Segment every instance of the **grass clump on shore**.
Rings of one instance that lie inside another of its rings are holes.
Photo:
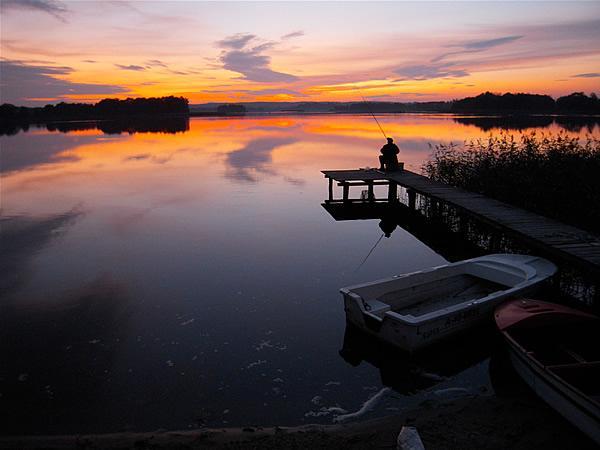
[[[424,173],[432,179],[479,193],[552,218],[584,228],[596,233],[600,233],[600,140],[592,137],[581,139],[563,134],[551,135],[523,134],[517,137],[503,133],[486,139],[467,141],[461,146],[453,144],[435,146],[433,155],[423,166]]]

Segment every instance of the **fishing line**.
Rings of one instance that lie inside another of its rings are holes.
[[[357,88],[357,89],[359,92],[363,101],[367,106],[367,108],[370,113],[376,122],[385,138],[387,139],[387,136],[383,129],[381,125],[374,114],[370,109],[368,106],[368,103],[364,97],[361,90]]]
[[[387,136],[381,125],[374,114],[369,107],[369,105],[364,96],[361,90],[357,88],[363,101],[367,107],[367,109],[374,119],[383,135],[387,140]],[[385,234],[382,234],[378,239],[374,245],[366,256],[359,265],[354,271],[355,274],[365,263],[381,241]]]
[[[384,234],[382,234],[366,256],[360,264],[354,271],[355,274],[363,265],[364,264],[375,249],[384,236]]]

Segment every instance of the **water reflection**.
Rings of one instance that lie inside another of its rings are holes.
[[[499,130],[515,130],[520,131],[532,128],[545,128],[554,123],[554,118],[547,116],[523,116],[525,117],[515,116],[487,117],[481,117],[474,116],[470,117],[458,117],[454,119],[458,123],[477,126],[479,128],[484,131]]]
[[[77,428],[83,423],[92,423],[103,408],[103,396],[115,377],[113,373],[114,362],[122,339],[128,335],[127,323],[129,319],[129,299],[125,286],[106,276],[101,276],[95,280],[63,292],[52,293],[36,300],[36,306],[1,308],[3,315],[11,320],[4,320],[0,332],[0,354],[4,363],[0,366],[3,410],[11,412],[4,416],[0,426],[0,434],[52,433],[60,429],[67,430]]]
[[[166,162],[171,160],[173,151],[201,151],[211,154],[226,152],[226,176],[239,180],[255,181],[272,172],[273,150],[283,147],[280,155],[290,161],[307,163],[311,160],[320,163],[314,168],[340,167],[377,166],[378,149],[382,144],[380,132],[371,118],[365,116],[289,117],[273,118],[215,119],[192,119],[176,118],[156,120],[85,122],[75,122],[48,124],[46,128],[32,128],[30,132],[2,138],[2,172],[14,171],[42,164],[74,161],[81,156],[80,152],[71,150],[82,149],[88,144],[99,143],[104,135],[119,142],[117,153],[123,154],[126,148],[130,149],[124,157],[130,160],[145,158],[153,162]],[[538,129],[541,120],[547,122],[547,118],[531,118],[525,119],[503,118],[402,115],[382,117],[380,121],[389,135],[394,136],[401,149],[400,158],[404,160],[406,167],[418,171],[434,145],[485,137],[490,130],[503,128],[524,131]],[[595,118],[557,118],[542,129],[551,132],[563,130],[582,136],[591,131],[597,133]],[[163,147],[177,142],[183,145],[165,155]],[[175,139],[161,139],[160,135],[167,137],[172,134]],[[296,151],[298,155],[290,155],[288,151]],[[289,173],[283,176],[298,178]],[[337,150],[345,148],[343,154]]]
[[[95,141],[96,137],[72,135],[73,136],[65,136],[59,139],[50,134],[20,134],[9,139],[7,138],[2,139],[2,146],[0,172],[3,173],[28,169],[47,164],[56,164],[66,162],[74,162],[79,158],[69,150],[87,143],[91,143]]]
[[[478,245],[481,241],[481,236],[475,238],[476,232],[473,228],[471,234],[465,234],[461,229],[454,229],[438,217],[430,215],[428,216],[419,211],[412,210],[403,203],[379,203],[373,204],[368,202],[347,204],[332,203],[326,202],[321,204],[336,221],[363,220],[373,220],[373,225],[378,222],[378,227],[388,238],[397,230],[402,230],[409,233],[449,261],[458,261],[486,254],[492,249],[486,245]]]
[[[565,131],[577,133],[594,133],[600,124],[600,118],[591,116],[580,116],[582,117],[573,116],[469,116],[453,118],[455,121],[462,124],[475,126],[484,131],[502,130],[511,131],[524,131],[538,129],[562,129]]]
[[[67,232],[69,226],[73,225],[83,214],[81,207],[77,206],[66,212],[39,218],[26,216],[0,217],[0,228],[2,232],[2,246],[0,246],[0,298],[6,298],[10,292],[18,289],[20,285],[26,283],[31,261],[41,250],[51,242]]]
[[[129,134],[140,133],[167,133],[171,134],[189,131],[189,118],[185,117],[171,117],[165,116],[157,118],[147,117],[123,118],[112,120],[95,120],[79,121],[57,122],[50,122],[44,125],[38,124],[3,123],[0,129],[0,135],[15,135],[21,132],[25,132],[44,128],[48,131],[66,133],[78,131],[94,130],[98,130],[106,134],[120,134],[125,133]]]
[[[297,139],[290,137],[271,137],[269,138],[261,138],[253,140],[248,143],[241,149],[233,151],[227,154],[226,162],[228,167],[226,174],[231,179],[244,182],[256,182],[260,179],[252,173],[259,172],[265,174],[275,174],[271,168],[272,158],[272,152],[279,147],[297,142]]]
[[[458,337],[431,348],[414,356],[410,356],[367,334],[347,323],[340,355],[349,364],[355,367],[365,361],[378,369],[380,374],[382,384],[391,388],[401,394],[410,394],[428,389],[480,363],[489,357],[494,347],[495,337],[494,329],[490,324],[471,331],[467,334]]]
[[[577,116],[573,117],[561,116],[563,117],[556,117],[555,122],[566,130],[571,132],[578,133],[583,133],[581,132],[592,134],[597,133],[600,126],[600,117],[588,117],[584,116],[578,117]]]
[[[4,421],[2,433],[62,433],[255,424],[331,423],[332,415],[323,415],[312,400],[318,396],[324,405],[356,412],[381,386],[379,369],[367,364],[352,367],[337,355],[344,336],[344,314],[339,287],[437,265],[477,250],[408,212],[392,215],[388,210],[360,211],[357,216],[374,220],[336,221],[319,207],[326,189],[321,169],[375,166],[383,138],[377,126],[369,116],[289,116],[235,119],[199,118],[190,120],[187,132],[135,132],[110,135],[97,128],[62,132],[39,129],[0,138],[2,149],[2,252],[2,327],[0,391],[3,409],[16,411],[15,418]],[[429,144],[481,137],[486,132],[445,116],[383,116],[381,126],[401,144],[401,160],[416,171],[429,154]],[[481,382],[482,370],[447,375],[446,386]],[[359,270],[355,269],[385,230],[390,236],[382,241]],[[413,397],[407,393],[394,407],[405,407]],[[356,212],[334,211],[335,216],[356,217]]]

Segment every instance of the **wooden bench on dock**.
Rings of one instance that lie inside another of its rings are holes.
[[[600,276],[600,238],[586,231],[579,229],[485,196],[441,183],[407,170],[392,172],[385,172],[374,169],[358,169],[356,170],[327,170],[321,171],[329,181],[329,199],[325,202],[336,202],[349,203],[359,201],[369,201],[376,202],[397,200],[397,185],[406,189],[408,198],[408,206],[414,209],[416,194],[449,204],[463,212],[526,243],[531,247],[579,266]],[[349,192],[351,186],[367,186],[368,195],[366,199],[350,199]],[[376,199],[372,187],[376,185],[389,185],[387,199]],[[335,200],[333,193],[333,185],[335,181],[343,190],[342,200]]]

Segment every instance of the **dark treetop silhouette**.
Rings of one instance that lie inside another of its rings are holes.
[[[583,92],[573,93],[567,96],[561,97],[556,100],[547,95],[530,94],[520,93],[516,94],[508,93],[500,95],[487,92],[474,97],[470,97],[452,102],[451,112],[460,113],[490,113],[513,114],[529,114],[533,113],[542,114],[600,114],[600,101],[593,92],[588,98]]]
[[[0,117],[4,120],[12,120],[18,122],[44,122],[54,120],[111,119],[117,117],[140,115],[189,115],[188,100],[182,97],[169,96],[158,98],[128,98],[124,100],[114,99],[104,99],[95,104],[75,103],[68,103],[62,102],[55,105],[49,104],[43,107],[19,107],[9,104],[1,104],[0,109]]]

